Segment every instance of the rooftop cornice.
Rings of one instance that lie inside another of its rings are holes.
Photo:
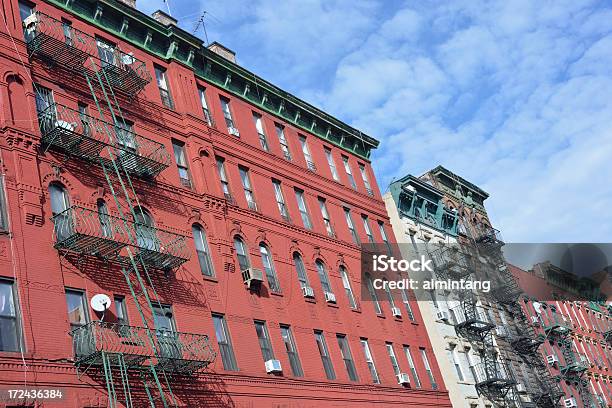
[[[68,12],[159,58],[169,61],[175,61],[193,70],[196,76],[246,101],[296,127],[303,130],[364,159],[369,160],[371,150],[378,147],[380,142],[267,81],[238,65],[209,50],[199,38],[174,25],[165,26],[151,17],[116,0],[43,0]],[[127,24],[118,23],[114,28],[109,20],[99,16],[109,12],[120,14],[119,20]]]

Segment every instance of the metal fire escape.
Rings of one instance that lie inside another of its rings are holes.
[[[477,295],[472,292],[462,292],[459,310],[455,311],[456,321],[455,327],[458,335],[470,341],[480,351],[481,361],[475,372],[476,387],[478,392],[500,407],[533,407],[550,408],[557,407],[559,400],[563,394],[557,380],[552,377],[538,350],[544,339],[544,335],[538,335],[526,317],[520,304],[522,292],[512,274],[508,269],[501,249],[504,243],[499,232],[492,228],[482,230],[466,228],[470,238],[471,244],[448,244],[436,247],[430,247],[430,255],[436,267],[436,274],[443,279],[491,279],[493,289],[487,296],[488,300],[506,306],[514,318],[518,335],[512,339],[512,345],[518,355],[522,356],[534,369],[536,374],[536,383],[529,385],[530,402],[521,399],[517,383],[506,362],[499,356],[494,343],[494,326],[479,308]],[[462,216],[463,225],[470,225],[469,221]]]
[[[97,108],[98,118],[55,104],[38,113],[43,146],[71,157],[100,165],[119,214],[112,215],[98,209],[73,206],[54,216],[55,247],[65,256],[73,256],[80,260],[86,258],[112,266],[122,273],[139,312],[142,327],[96,321],[72,331],[76,367],[81,376],[87,372],[101,376],[107,390],[110,408],[124,406],[128,408],[144,405],[170,407],[179,406],[170,384],[179,376],[192,374],[211,363],[216,356],[206,335],[186,333],[157,329],[154,322],[154,306],[162,307],[151,276],[162,271],[167,273],[190,259],[183,235],[157,228],[143,221],[145,217],[132,182],[132,176],[153,178],[169,165],[169,154],[161,144],[138,135],[126,128],[119,101],[130,101],[152,80],[144,63],[116,48],[104,50],[103,58],[95,38],[45,14],[36,12],[24,20],[24,33],[30,57],[38,59],[67,81],[78,81],[85,86]]]
[[[586,356],[580,355],[577,356],[573,349],[572,334],[573,328],[570,322],[558,319],[554,305],[549,305],[553,312],[553,319],[544,324],[544,331],[548,339],[558,345],[563,355],[563,364],[560,368],[561,375],[564,380],[574,385],[578,391],[581,400],[584,407],[591,407],[593,403],[592,395],[589,389],[589,383],[584,374],[588,368],[588,361]]]

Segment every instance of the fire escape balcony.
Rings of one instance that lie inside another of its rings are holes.
[[[98,164],[102,159],[108,166],[112,166],[108,147],[112,148],[112,153],[120,168],[138,177],[155,177],[170,165],[170,155],[162,144],[141,136],[121,126],[115,125],[60,104],[52,104],[38,114],[43,144],[62,152]]]
[[[544,330],[547,335],[551,335],[564,336],[572,332],[573,328],[571,322],[567,321],[559,320],[558,321],[548,322],[544,325]]]
[[[608,330],[603,333],[604,338],[611,346],[612,344],[612,328],[611,326]]]
[[[471,338],[475,335],[482,335],[496,327],[495,323],[491,323],[487,317],[483,312],[477,311],[470,306],[460,305],[460,306],[453,308],[454,316],[456,316],[455,325],[456,330],[459,335],[467,338]]]
[[[484,361],[474,366],[475,383],[477,388],[487,390],[484,395],[492,395],[498,397],[504,394],[504,391],[516,383],[507,366],[501,362],[497,362],[494,364],[486,364]]]
[[[504,244],[504,242],[500,231],[496,229],[491,227],[485,228],[480,228],[475,231],[475,239],[477,244],[482,248],[488,250],[493,250],[501,248]]]
[[[186,237],[182,235],[100,212],[79,206],[73,206],[52,217],[54,225],[55,248],[77,254],[81,256],[94,256],[121,264],[126,265],[130,263],[128,250],[132,252],[134,257],[148,267],[160,270],[171,270],[181,265],[189,259],[189,251],[186,245]]]
[[[102,76],[105,84],[112,86],[115,91],[119,91],[130,97],[136,96],[152,79],[144,63],[130,54],[126,54],[117,48],[101,44],[96,38],[52,17],[40,12],[36,12],[28,17],[23,21],[25,38],[30,56],[39,58],[52,66],[57,66],[68,71],[81,73],[84,71],[91,76],[98,74]]]
[[[460,279],[464,278],[471,274],[470,261],[469,255],[464,252],[455,243],[450,245],[441,245],[439,246],[431,252],[431,257],[434,263],[436,275],[441,278]]]
[[[73,339],[74,357],[75,365],[79,368],[86,368],[92,366],[103,366],[103,354],[107,356],[112,363],[116,361],[120,355],[128,369],[135,369],[146,368],[149,364],[153,364],[168,372],[187,375],[204,368],[214,361],[216,354],[210,343],[207,335],[158,330],[100,321],[93,321],[70,332]]]
[[[587,358],[585,355],[579,354],[576,356],[573,352],[569,352],[571,353],[570,358],[566,360],[566,365],[561,367],[561,372],[564,376],[569,377],[574,377],[585,371],[589,368],[589,363]]]

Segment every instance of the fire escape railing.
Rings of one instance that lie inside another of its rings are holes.
[[[67,70],[75,72],[87,71],[91,74],[103,73],[112,88],[132,97],[140,92],[152,79],[144,62],[114,46],[104,43],[92,36],[46,14],[39,12],[35,12],[23,21],[25,39],[30,55]],[[89,59],[94,58],[96,63],[92,64]]]
[[[134,175],[140,177],[155,177],[170,165],[170,155],[162,144],[139,135],[121,125],[116,125],[60,104],[51,104],[39,113],[38,117],[42,138],[42,143],[70,155],[95,163],[101,161],[110,162],[106,148],[111,147],[116,148],[117,155],[116,160],[122,164],[122,168]]]
[[[116,261],[122,264],[128,264],[129,260],[122,250],[129,246],[138,257],[149,267],[161,270],[172,270],[187,261],[190,257],[190,253],[186,244],[186,236],[151,226],[142,224],[79,206],[73,206],[52,217],[54,228],[55,248],[74,252],[80,255],[90,255]]]
[[[130,368],[144,368],[146,364],[150,363],[169,372],[181,374],[191,374],[207,366],[215,359],[216,355],[207,335],[150,329],[123,324],[94,321],[71,331],[75,356],[75,363],[78,367],[99,366],[103,365],[103,353],[108,356],[121,355],[126,365]]]

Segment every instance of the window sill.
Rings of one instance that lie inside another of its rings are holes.
[[[339,305],[337,303],[326,302],[328,307],[337,308],[335,309],[339,308]]]
[[[357,313],[361,314],[362,312],[363,311],[359,308],[351,308],[350,310],[355,313]]]
[[[279,296],[277,297],[282,297],[284,296],[282,292],[274,291],[271,290],[269,291],[270,295]]]
[[[413,325],[418,326],[419,324],[419,322],[412,320],[409,322]]]
[[[202,275],[203,279],[206,281],[208,281],[218,283],[219,281],[217,277],[213,276]]]
[[[382,313],[378,313],[375,315],[379,318],[386,319],[386,316]]]
[[[317,303],[315,298],[305,297],[304,296],[304,300],[309,303],[313,303],[313,304]]]

